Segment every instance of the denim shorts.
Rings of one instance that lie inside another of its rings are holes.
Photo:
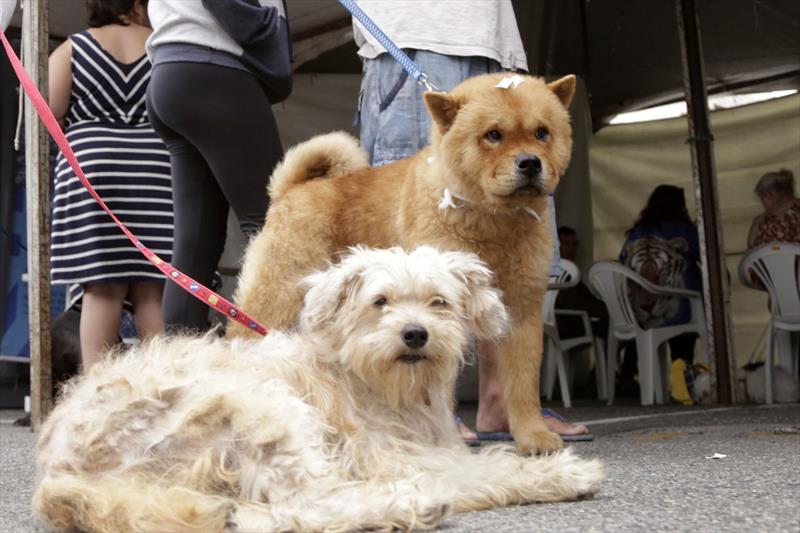
[[[363,64],[363,76],[355,125],[360,125],[360,138],[373,166],[381,166],[410,156],[427,146],[431,122],[422,97],[424,89],[416,83],[390,54],[384,53],[374,59],[364,59]],[[439,90],[449,91],[465,79],[478,75],[504,71],[499,63],[489,58],[449,56],[423,50],[405,50]],[[549,199],[549,207],[553,215],[552,226],[554,253],[551,276],[557,276],[560,272],[559,244],[555,216],[555,206],[551,195]]]

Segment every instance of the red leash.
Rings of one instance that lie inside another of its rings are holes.
[[[218,294],[176,269],[142,244],[110,210],[94,189],[84,174],[70,145],[48,105],[34,83],[25,71],[23,66],[3,33],[0,31],[0,36],[7,55],[23,89],[33,104],[40,118],[62,152],[78,178],[91,195],[143,255],[170,280],[180,285],[183,289],[224,315],[263,335],[267,334],[267,330],[263,325]]]

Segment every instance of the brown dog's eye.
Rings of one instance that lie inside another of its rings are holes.
[[[485,138],[491,142],[500,142],[502,139],[502,135],[500,131],[496,130],[490,130],[485,136]]]
[[[431,301],[430,305],[433,307],[443,307],[447,305],[447,301],[444,298],[440,297],[436,297]]]
[[[387,300],[384,296],[380,296],[372,303],[377,307],[382,307],[386,305],[387,304]]]
[[[540,127],[536,129],[535,135],[536,139],[541,140],[546,140],[549,136],[549,130],[544,127]]]

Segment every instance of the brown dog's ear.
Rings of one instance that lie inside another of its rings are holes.
[[[459,107],[459,103],[447,93],[429,91],[423,94],[423,97],[429,113],[433,120],[439,127],[442,133],[446,132],[450,128],[458,112]]]
[[[564,107],[568,109],[574,95],[576,87],[576,79],[575,75],[568,75],[546,85],[559,99]]]

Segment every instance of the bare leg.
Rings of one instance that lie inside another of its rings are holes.
[[[83,368],[83,372],[87,372],[101,357],[105,352],[117,342],[124,299],[128,289],[127,284],[117,283],[97,283],[84,286],[80,324],[80,339]]]
[[[144,282],[133,284],[130,289],[130,297],[134,307],[134,315],[137,332],[142,339],[146,339],[164,332],[162,301],[164,285],[163,282],[153,281],[155,282]]]
[[[479,403],[476,421],[476,429],[482,432],[509,431],[508,416],[504,405],[502,389],[499,378],[497,347],[492,341],[482,341],[479,347],[480,352],[478,361],[479,375]]]
[[[498,373],[496,344],[485,340],[480,346],[479,367],[479,403],[476,424],[477,431],[485,432],[509,431],[508,417],[502,398],[502,388],[499,381]],[[589,430],[585,425],[568,423],[546,415],[544,420],[550,430],[561,435],[573,435],[588,434]],[[461,437],[468,439],[471,432],[468,427],[461,423]]]

